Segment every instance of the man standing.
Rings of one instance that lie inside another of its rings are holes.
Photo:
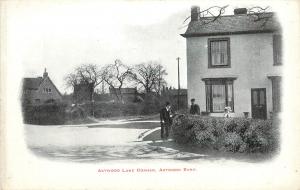
[[[171,120],[172,115],[171,110],[171,106],[169,102],[166,102],[166,106],[162,109],[161,108],[160,115],[161,131],[161,136],[162,140],[164,138],[168,138],[169,134],[169,127],[170,127],[172,123],[172,118]]]
[[[195,103],[195,99],[193,99],[195,98],[191,99],[191,103],[190,114],[195,115],[200,115],[200,109],[198,105],[196,104]]]

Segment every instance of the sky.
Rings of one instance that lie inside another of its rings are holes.
[[[60,91],[64,93],[66,89],[63,78],[74,69],[78,65],[90,63],[102,66],[106,64],[114,63],[114,60],[119,59],[125,64],[132,65],[150,61],[159,61],[166,69],[168,74],[166,78],[169,86],[177,87],[177,62],[176,58],[180,56],[181,84],[182,87],[186,87],[186,49],[185,40],[180,34],[184,33],[187,28],[182,28],[184,19],[189,16],[190,6],[179,6],[175,4],[153,3],[110,3],[92,4],[86,3],[82,4],[48,4],[46,5],[42,4],[18,8],[11,18],[9,27],[16,43],[10,44],[17,44],[20,51],[19,54],[24,77],[35,77],[42,76],[45,67],[50,77]]]
[[[128,65],[133,65],[149,61],[159,61],[166,69],[168,74],[166,80],[169,86],[177,87],[177,62],[176,58],[180,56],[180,71],[181,75],[180,80],[182,88],[186,88],[187,84],[186,57],[186,45],[185,38],[179,35],[184,33],[186,29],[183,22],[190,14],[191,3],[182,3],[178,2],[170,3],[165,1],[145,2],[141,3],[133,2],[119,2],[115,3],[103,2],[97,3],[93,1],[83,2],[69,1],[49,3],[45,3],[35,1],[12,7],[9,12],[8,23],[8,38],[12,47],[18,54],[17,58],[21,65],[20,69],[25,77],[35,77],[42,76],[45,67],[50,77],[62,94],[67,91],[64,81],[64,76],[73,71],[75,67],[84,64],[96,64],[100,66],[113,63],[117,59]],[[226,14],[232,14],[232,7],[228,7]],[[213,5],[209,4],[200,7],[207,8]],[[217,5],[222,6],[227,5],[224,3]]]

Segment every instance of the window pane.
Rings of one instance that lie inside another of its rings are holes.
[[[214,41],[210,43],[211,49],[211,57],[212,65],[227,65],[228,63],[227,45],[227,41]]]
[[[212,111],[210,110],[211,102],[211,97],[210,99],[211,95],[211,87],[210,89],[211,85],[206,85],[206,111],[208,112]]]
[[[212,95],[213,101],[212,99],[213,105],[213,111],[216,112],[222,111],[223,113],[226,104],[225,97],[225,85],[212,85]]]
[[[258,98],[257,91],[256,90],[252,92],[252,93],[253,98],[252,96],[253,101],[254,106],[255,105],[259,104],[257,102]]]
[[[232,84],[228,84],[227,90],[228,94],[227,95],[228,99],[227,102],[228,100],[228,105],[227,106],[231,107],[231,110],[233,110],[233,85]]]
[[[264,105],[265,104],[265,100],[264,91],[261,90],[260,93],[260,105]]]

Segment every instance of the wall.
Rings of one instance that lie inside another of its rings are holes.
[[[206,111],[206,106],[205,83],[201,80],[202,78],[217,77],[238,77],[234,82],[234,106],[235,112],[232,116],[243,116],[243,112],[249,112],[251,118],[251,88],[266,88],[267,108],[267,113],[269,118],[269,112],[272,111],[272,89],[271,80],[266,77],[269,75],[280,75],[281,71],[281,66],[273,66],[273,39],[271,33],[263,33],[259,34],[251,34],[229,35],[206,37],[195,37],[187,38],[187,63],[188,99],[195,98],[200,107],[201,111]],[[208,38],[217,38],[220,37],[230,37],[231,68],[208,68]],[[220,116],[224,114],[213,114],[212,115]]]
[[[37,91],[32,96],[32,100],[34,104],[35,99],[40,99],[41,104],[42,103],[46,101],[46,100],[53,99],[57,101],[62,101],[62,97],[53,85],[49,78],[47,77],[42,83]],[[51,88],[51,93],[44,93],[43,90],[45,88]]]

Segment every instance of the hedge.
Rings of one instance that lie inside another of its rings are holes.
[[[66,120],[66,114],[65,110],[66,108],[66,104],[59,103],[55,103],[53,104],[32,105],[23,105],[23,117],[24,123],[30,124],[47,125],[51,125],[64,124]]]
[[[279,123],[278,119],[268,120],[260,120],[241,118],[225,118],[209,117],[186,115],[177,115],[173,121],[172,128],[174,140],[179,143],[184,144],[188,143],[189,144],[196,145],[202,148],[233,152],[270,152],[278,149],[279,137],[278,127]]]
[[[136,102],[128,103],[108,102],[100,102],[102,103],[95,102],[94,104],[90,103],[82,105],[82,106],[88,115],[92,115],[93,111],[96,118],[102,118],[102,117],[106,118],[108,117],[123,116],[144,115],[159,113],[160,109],[161,109],[160,106],[154,103],[150,102],[142,102],[138,103]]]

